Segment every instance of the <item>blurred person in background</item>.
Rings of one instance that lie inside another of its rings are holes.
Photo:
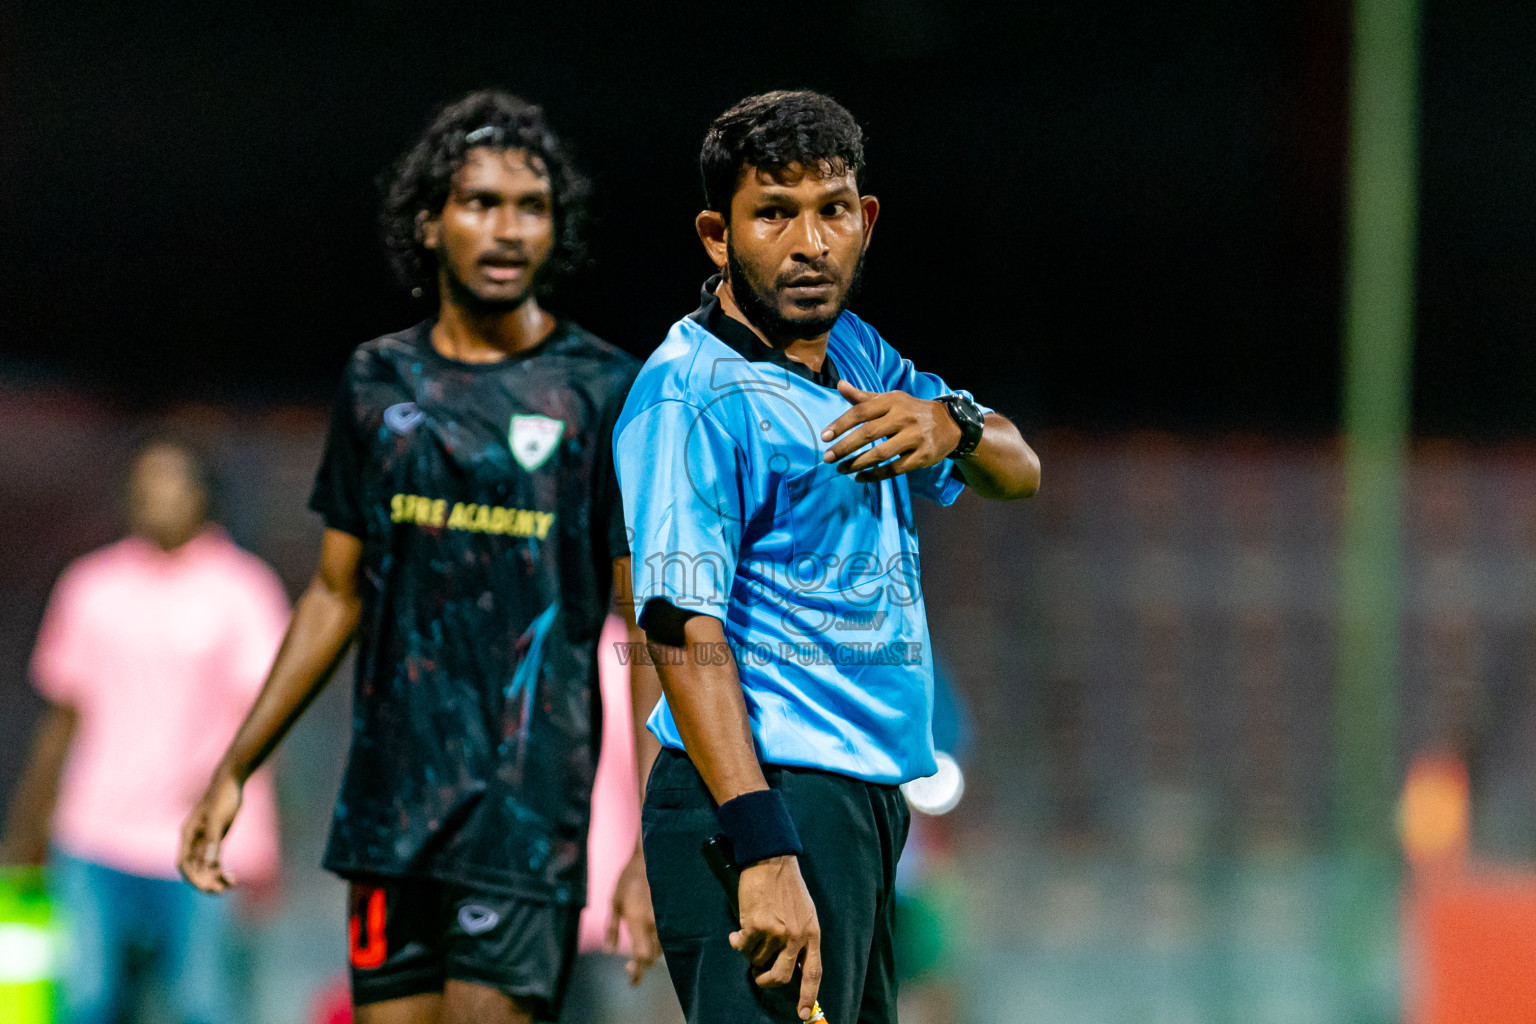
[[[64,1020],[70,1024],[109,1024],[136,1004],[129,964],[145,953],[176,1020],[185,1024],[227,1024],[237,1016],[225,961],[232,925],[229,904],[185,887],[176,877],[180,825],[260,687],[281,639],[289,607],[276,573],[207,521],[211,479],[196,450],[184,441],[159,437],[141,447],[132,463],[126,495],[131,536],[82,558],[65,571],[52,593],[35,649],[31,671],[37,689],[49,702],[7,821],[2,858],[11,863],[41,863],[51,842],[50,885],[68,928],[63,973]],[[275,879],[278,862],[277,820],[272,781],[263,773],[247,786],[247,812],[227,843],[229,870],[256,884]]]
[[[577,949],[579,912],[585,899],[588,825],[601,715],[597,647],[614,596],[635,630],[628,600],[629,553],[609,437],[637,367],[634,358],[542,308],[540,298],[555,275],[576,263],[585,184],[538,108],[503,92],[483,90],[445,108],[398,164],[385,196],[384,233],[399,276],[417,289],[435,288],[439,315],[358,347],[345,371],[311,505],[326,521],[317,573],[301,598],[267,683],[183,831],[182,869],[194,886],[216,893],[230,884],[219,842],[240,809],[243,785],[322,687],[355,636],[359,642],[351,750],[324,864],[350,883],[351,997],[363,1024],[526,1022],[557,1018]],[[633,838],[612,902],[633,940],[630,974],[636,981],[657,954],[644,862]],[[654,671],[635,666],[635,707],[623,709],[636,730],[660,693]],[[645,770],[657,747],[642,730],[635,744]]]

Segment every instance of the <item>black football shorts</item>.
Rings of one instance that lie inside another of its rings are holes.
[[[538,1019],[556,1021],[576,954],[579,907],[481,893],[466,887],[431,880],[390,878],[350,883],[349,950],[353,1004],[362,1005],[442,990],[449,979],[485,985],[531,1005]]]

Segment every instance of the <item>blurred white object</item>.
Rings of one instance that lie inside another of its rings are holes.
[[[935,755],[938,770],[932,775],[905,783],[901,788],[909,804],[918,811],[934,816],[948,813],[958,805],[964,793],[964,776],[958,764],[948,753],[938,751]]]
[[[44,981],[52,976],[54,961],[54,946],[51,933],[43,927],[12,923],[0,924],[0,983],[14,984]]]

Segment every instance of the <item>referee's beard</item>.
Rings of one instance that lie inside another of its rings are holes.
[[[866,249],[861,250],[843,289],[834,313],[789,317],[780,312],[779,293],[790,285],[794,278],[809,270],[843,280],[837,269],[822,261],[807,264],[794,270],[781,273],[770,283],[760,279],[740,260],[732,241],[727,238],[727,279],[732,285],[732,297],[750,324],[760,330],[774,347],[781,348],[793,341],[818,338],[830,331],[861,285]]]

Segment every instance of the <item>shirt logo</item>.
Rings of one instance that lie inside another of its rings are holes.
[[[404,402],[390,406],[384,410],[384,424],[393,432],[398,435],[408,434],[426,418],[426,414],[419,410],[414,402]]]
[[[468,935],[479,935],[488,931],[496,926],[500,920],[500,915],[495,910],[481,905],[468,904],[460,907],[457,917],[460,926]]]
[[[516,415],[511,418],[509,434],[509,446],[515,459],[525,470],[532,472],[541,467],[553,453],[565,431],[563,421],[539,415]]]

